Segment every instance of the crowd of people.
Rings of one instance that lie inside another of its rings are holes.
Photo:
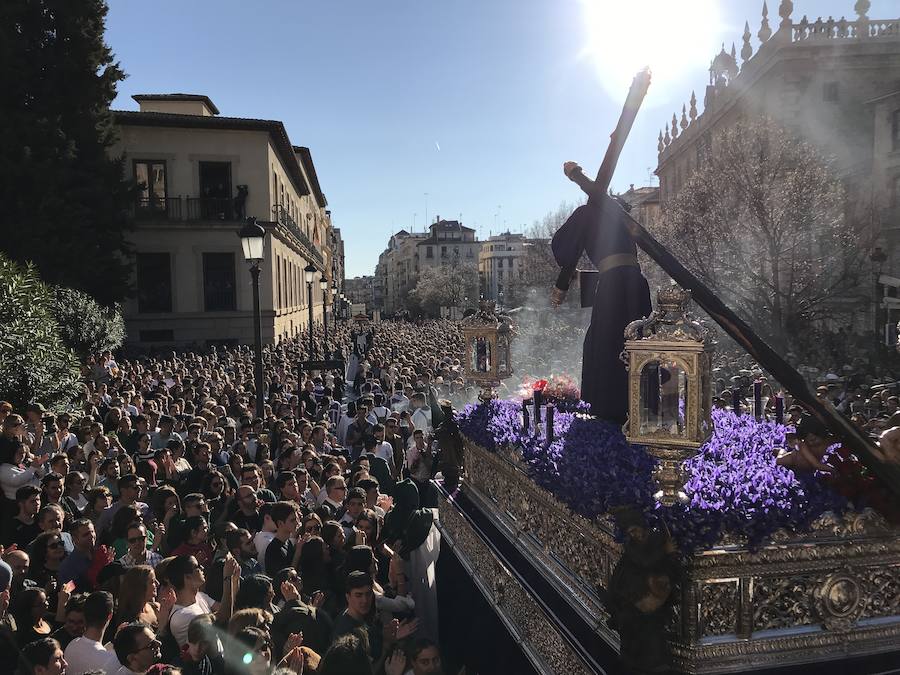
[[[22,675],[185,673],[232,675],[280,673],[427,674],[442,673],[433,567],[439,548],[433,510],[437,505],[436,473],[452,491],[462,460],[450,399],[468,396],[460,372],[462,339],[457,325],[447,322],[389,324],[389,328],[343,325],[317,337],[317,354],[309,354],[305,336],[265,348],[264,413],[257,416],[252,351],[245,347],[127,359],[97,353],[86,365],[83,398],[75,410],[48,410],[37,400],[22,411],[0,401],[0,483],[4,509],[0,571],[0,639],[18,659]],[[348,370],[306,372],[301,363],[310,356],[340,358]]]

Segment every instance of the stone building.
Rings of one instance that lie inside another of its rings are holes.
[[[471,265],[473,275],[477,275],[478,258],[482,243],[477,241],[474,229],[464,226],[457,220],[443,220],[438,216],[430,226],[428,233],[411,233],[401,229],[391,237],[387,248],[380,254],[373,284],[373,294],[376,307],[386,314],[391,314],[405,308],[409,293],[414,289],[420,273],[424,269],[449,264]]]
[[[136,297],[126,302],[124,309],[129,343],[143,345],[249,343],[253,341],[252,286],[237,234],[245,217],[255,217],[267,232],[260,284],[263,341],[272,342],[298,333],[308,322],[308,297],[303,270],[310,262],[317,270],[312,299],[314,321],[322,321],[323,299],[318,279],[342,272],[342,263],[335,262],[334,231],[309,148],[292,145],[281,121],[223,117],[209,98],[196,94],[135,95],[140,111],[113,111],[120,137],[112,152],[125,157],[125,173],[141,186],[134,205],[134,228],[129,237],[136,255],[135,278]]]
[[[411,233],[405,230],[401,230],[390,237],[386,250],[380,254],[376,270],[373,292],[376,300],[376,308],[389,315],[404,308],[408,294],[414,288],[419,272],[419,259],[417,253],[417,244],[426,239],[428,235],[424,233]],[[380,304],[377,302],[380,296]]]
[[[501,306],[507,303],[518,303],[517,291],[522,285],[525,279],[525,270],[528,241],[524,234],[507,232],[492,236],[482,244],[478,262],[481,292],[484,299],[498,302]]]
[[[346,279],[344,292],[347,299],[350,303],[359,304],[365,304],[367,312],[375,307],[374,300],[374,285],[375,277],[371,275]]]
[[[724,47],[711,63],[709,82],[704,91],[701,112],[695,92],[659,133],[658,151],[659,199],[663,205],[685,185],[689,176],[716,147],[717,135],[740,120],[766,115],[796,135],[814,144],[826,155],[834,156],[839,174],[847,189],[849,216],[862,224],[875,223],[878,240],[872,248],[873,274],[882,286],[900,277],[900,196],[900,19],[879,20],[868,17],[869,0],[859,0],[854,4],[855,20],[792,18],[793,2],[781,0],[771,28],[765,2],[755,41],[746,21],[739,51],[733,43],[729,52]],[[856,303],[857,313],[871,327],[873,314],[880,331],[885,322],[895,322],[900,316],[885,310],[887,304]],[[896,294],[880,288],[878,294]]]

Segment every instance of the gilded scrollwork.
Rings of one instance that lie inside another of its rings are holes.
[[[736,631],[738,600],[738,579],[732,579],[713,583],[706,583],[702,585],[699,615],[702,636],[714,636],[733,633]]]
[[[671,648],[679,670],[699,673],[749,670],[753,666],[784,664],[883,651],[900,643],[900,536],[877,513],[865,511],[840,515],[824,514],[805,533],[781,532],[762,548],[751,552],[737,535],[684,559],[680,598],[671,620]],[[606,626],[606,615],[593,588],[605,588],[621,551],[608,516],[591,521],[570,512],[561,502],[529,480],[516,453],[493,454],[467,443],[465,492],[571,601],[574,608],[595,623],[598,636],[615,648],[618,636]],[[527,607],[521,586],[502,577],[486,560],[479,565],[496,583],[485,592],[505,606]],[[536,636],[522,619],[522,636]],[[476,546],[466,541],[461,547]]]

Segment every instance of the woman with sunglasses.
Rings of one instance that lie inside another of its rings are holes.
[[[83,492],[87,481],[86,476],[79,471],[71,471],[65,475],[64,482],[64,489],[61,504],[66,512],[74,519],[81,517],[81,513],[88,503],[87,499]]]
[[[16,623],[16,637],[20,647],[40,639],[48,637],[52,631],[52,625],[45,619],[48,609],[47,594],[42,588],[27,588],[20,591],[11,604],[10,612]]]
[[[38,535],[32,543],[30,549],[30,564],[28,576],[38,587],[45,589],[50,605],[55,607],[57,599],[57,577],[61,563],[67,555],[62,537],[58,530],[49,530]]]

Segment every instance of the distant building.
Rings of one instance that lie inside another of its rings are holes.
[[[479,257],[479,267],[480,287],[484,299],[495,301],[502,305],[513,301],[513,295],[518,295],[514,289],[518,289],[525,281],[525,271],[528,239],[522,233],[512,233],[508,231],[499,235],[491,236],[482,245]]]
[[[346,279],[344,289],[345,295],[350,302],[356,304],[365,304],[367,311],[371,311],[375,306],[374,284],[375,280],[375,276],[363,276]]]
[[[272,342],[298,333],[308,322],[308,297],[302,269],[314,264],[318,278],[342,274],[342,250],[336,253],[333,228],[309,149],[292,145],[281,121],[223,117],[209,98],[200,94],[135,95],[140,111],[113,111],[120,138],[111,151],[126,158],[125,173],[141,186],[133,208],[135,227],[129,236],[135,252],[135,297],[124,304],[128,343],[141,345],[168,344],[249,343],[253,340],[251,283],[237,234],[245,217],[254,216],[267,232],[260,284],[263,341]],[[314,321],[322,318],[323,298],[317,279],[312,298]]]
[[[376,272],[376,280],[373,284],[373,293],[377,300],[380,292],[380,305],[375,306],[385,314],[390,315],[404,308],[407,296],[414,287],[419,273],[419,260],[417,254],[417,244],[427,238],[426,233],[411,233],[401,229],[389,239],[388,247],[380,254]]]
[[[632,183],[628,191],[618,194],[617,197],[627,203],[631,208],[630,214],[644,226],[652,229],[660,217],[660,211],[659,188],[655,186],[648,186],[635,188]]]
[[[464,226],[457,220],[443,220],[438,216],[430,226],[428,233],[411,233],[403,229],[392,235],[385,250],[380,254],[373,282],[374,306],[389,315],[406,308],[409,293],[413,291],[421,272],[428,268],[449,264],[471,265],[473,275],[477,275],[478,260],[481,244],[476,238],[474,229]]]

